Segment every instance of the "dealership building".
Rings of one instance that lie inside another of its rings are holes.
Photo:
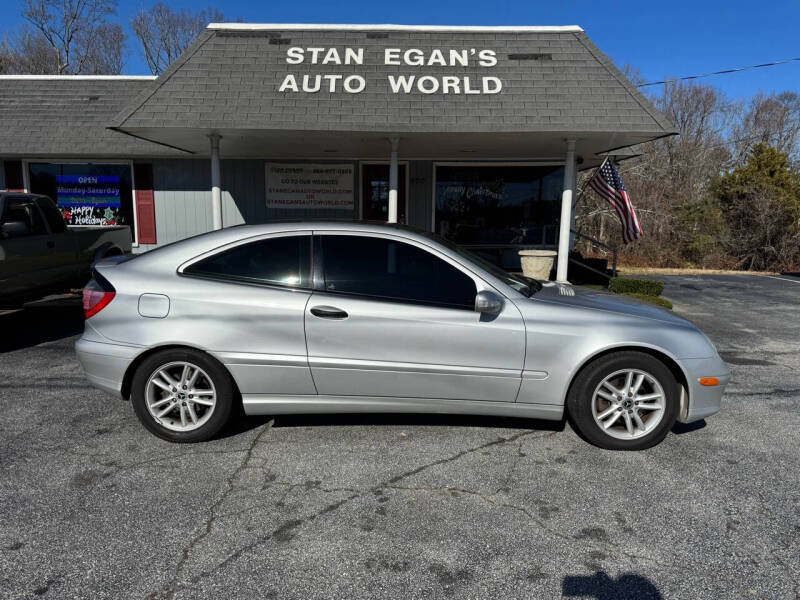
[[[518,248],[559,248],[559,279],[565,279],[577,171],[598,165],[606,155],[624,155],[632,145],[675,133],[672,127],[578,27],[463,27],[371,25],[291,25],[211,24],[189,49],[158,77],[104,76],[1,76],[0,84],[0,188],[51,195],[71,224],[129,224],[137,252],[217,228],[278,220],[321,218],[397,221],[441,234],[461,244],[474,247],[513,269]]]

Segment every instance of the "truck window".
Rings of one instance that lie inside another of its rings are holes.
[[[13,223],[17,223],[19,228],[15,235],[44,235],[48,233],[42,216],[33,200],[27,197],[11,197],[6,197],[6,209],[3,218],[3,225]]]
[[[53,202],[53,201],[46,197],[37,197],[36,201],[52,233],[61,233],[66,231],[67,227],[61,214]]]

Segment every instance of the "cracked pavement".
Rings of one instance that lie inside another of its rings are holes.
[[[424,598],[800,598],[800,351],[800,278],[775,279],[752,276],[667,276],[664,295],[674,302],[676,312],[698,323],[709,335],[734,372],[721,413],[696,426],[678,426],[659,447],[640,453],[613,453],[588,446],[565,425],[480,417],[392,415],[358,416],[301,416],[239,419],[219,439],[199,445],[172,445],[147,434],[127,404],[104,395],[85,383],[72,351],[75,314],[69,309],[42,309],[0,317],[8,350],[0,357],[0,598],[286,598],[347,599],[381,597]]]

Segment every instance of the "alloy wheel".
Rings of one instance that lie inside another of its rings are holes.
[[[170,430],[180,432],[192,431],[201,427],[210,419],[216,405],[216,389],[212,380],[205,371],[193,363],[182,361],[166,363],[158,368],[148,378],[145,389],[145,403],[150,414],[157,423]]]
[[[662,421],[666,408],[666,398],[663,388],[657,379],[651,374],[639,369],[623,369],[610,374],[602,380],[593,393],[592,402],[592,414],[597,425],[606,434],[617,439],[628,440],[640,438],[652,431]]]

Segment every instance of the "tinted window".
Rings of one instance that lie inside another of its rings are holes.
[[[392,300],[474,310],[476,287],[472,279],[457,269],[429,252],[406,243],[380,238],[356,236],[322,236],[326,290],[333,292],[357,294]]]
[[[66,231],[66,225],[60,213],[53,202],[47,198],[37,198],[36,201],[43,214],[52,233],[60,233]]]
[[[302,235],[266,239],[244,244],[219,253],[193,264],[185,269],[183,273],[208,277],[292,287],[310,287],[310,259],[311,237]]]
[[[4,224],[16,223],[19,229],[15,231],[15,235],[42,235],[47,233],[44,221],[34,202],[30,198],[20,197],[6,197],[6,207],[3,219]]]

